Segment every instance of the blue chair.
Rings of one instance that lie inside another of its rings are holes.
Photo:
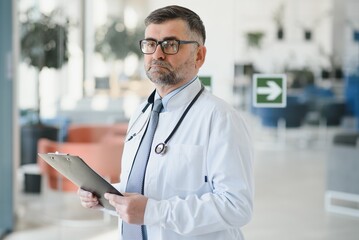
[[[300,127],[302,124],[307,112],[308,104],[299,100],[298,96],[287,96],[287,106],[283,108],[257,108],[256,113],[260,118],[263,126],[272,127],[278,127],[279,120],[284,120],[286,128]]]
[[[43,124],[51,126],[57,127],[59,131],[58,132],[58,137],[57,141],[60,142],[65,142],[67,139],[68,131],[70,123],[70,119],[67,118],[62,116],[56,116],[58,117],[43,119],[41,120]]]
[[[357,71],[358,73],[356,74],[349,75],[345,77],[345,97],[347,105],[347,112],[348,114],[356,117],[357,121],[357,130],[359,130],[359,68]]]
[[[308,102],[308,111],[311,112],[307,115],[306,122],[311,125],[318,125],[324,122],[326,126],[336,126],[340,125],[342,119],[346,113],[346,103],[336,98],[334,92],[330,89],[322,88],[313,84],[305,87],[300,97],[302,101]]]

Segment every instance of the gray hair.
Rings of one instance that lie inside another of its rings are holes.
[[[196,13],[189,9],[180,6],[174,5],[170,5],[172,6],[167,6],[153,11],[149,15],[145,20],[145,25],[146,27],[151,24],[160,24],[169,20],[180,19],[186,22],[190,30],[199,36],[204,45],[206,38],[206,34],[204,25],[201,19]]]

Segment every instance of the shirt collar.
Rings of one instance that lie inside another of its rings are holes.
[[[165,112],[168,111],[168,103],[171,99],[185,88],[195,81],[198,77],[197,75],[195,78],[194,78],[190,81],[181,86],[176,89],[175,89],[166,95],[162,98],[162,103],[163,107],[161,112]],[[157,91],[156,90],[155,99],[156,100],[160,97]]]

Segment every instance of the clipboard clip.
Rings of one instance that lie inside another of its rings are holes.
[[[47,154],[53,155],[66,156],[70,156],[70,154],[68,153],[61,153],[57,151],[54,153],[49,153]],[[71,159],[67,157],[66,159],[67,161],[71,161]],[[50,158],[54,160],[54,156],[50,156],[52,157]]]
[[[49,154],[62,155],[62,156],[65,155],[65,156],[68,155],[68,156],[71,154],[67,153],[61,153],[57,151],[53,153],[46,153]]]

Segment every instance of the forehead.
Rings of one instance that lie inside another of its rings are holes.
[[[153,24],[148,25],[145,31],[145,38],[152,38],[157,40],[161,40],[169,37],[173,37],[179,39],[187,39],[189,34],[189,30],[187,25],[186,22],[180,19],[177,19],[173,20],[169,20],[165,22],[158,24]]]

